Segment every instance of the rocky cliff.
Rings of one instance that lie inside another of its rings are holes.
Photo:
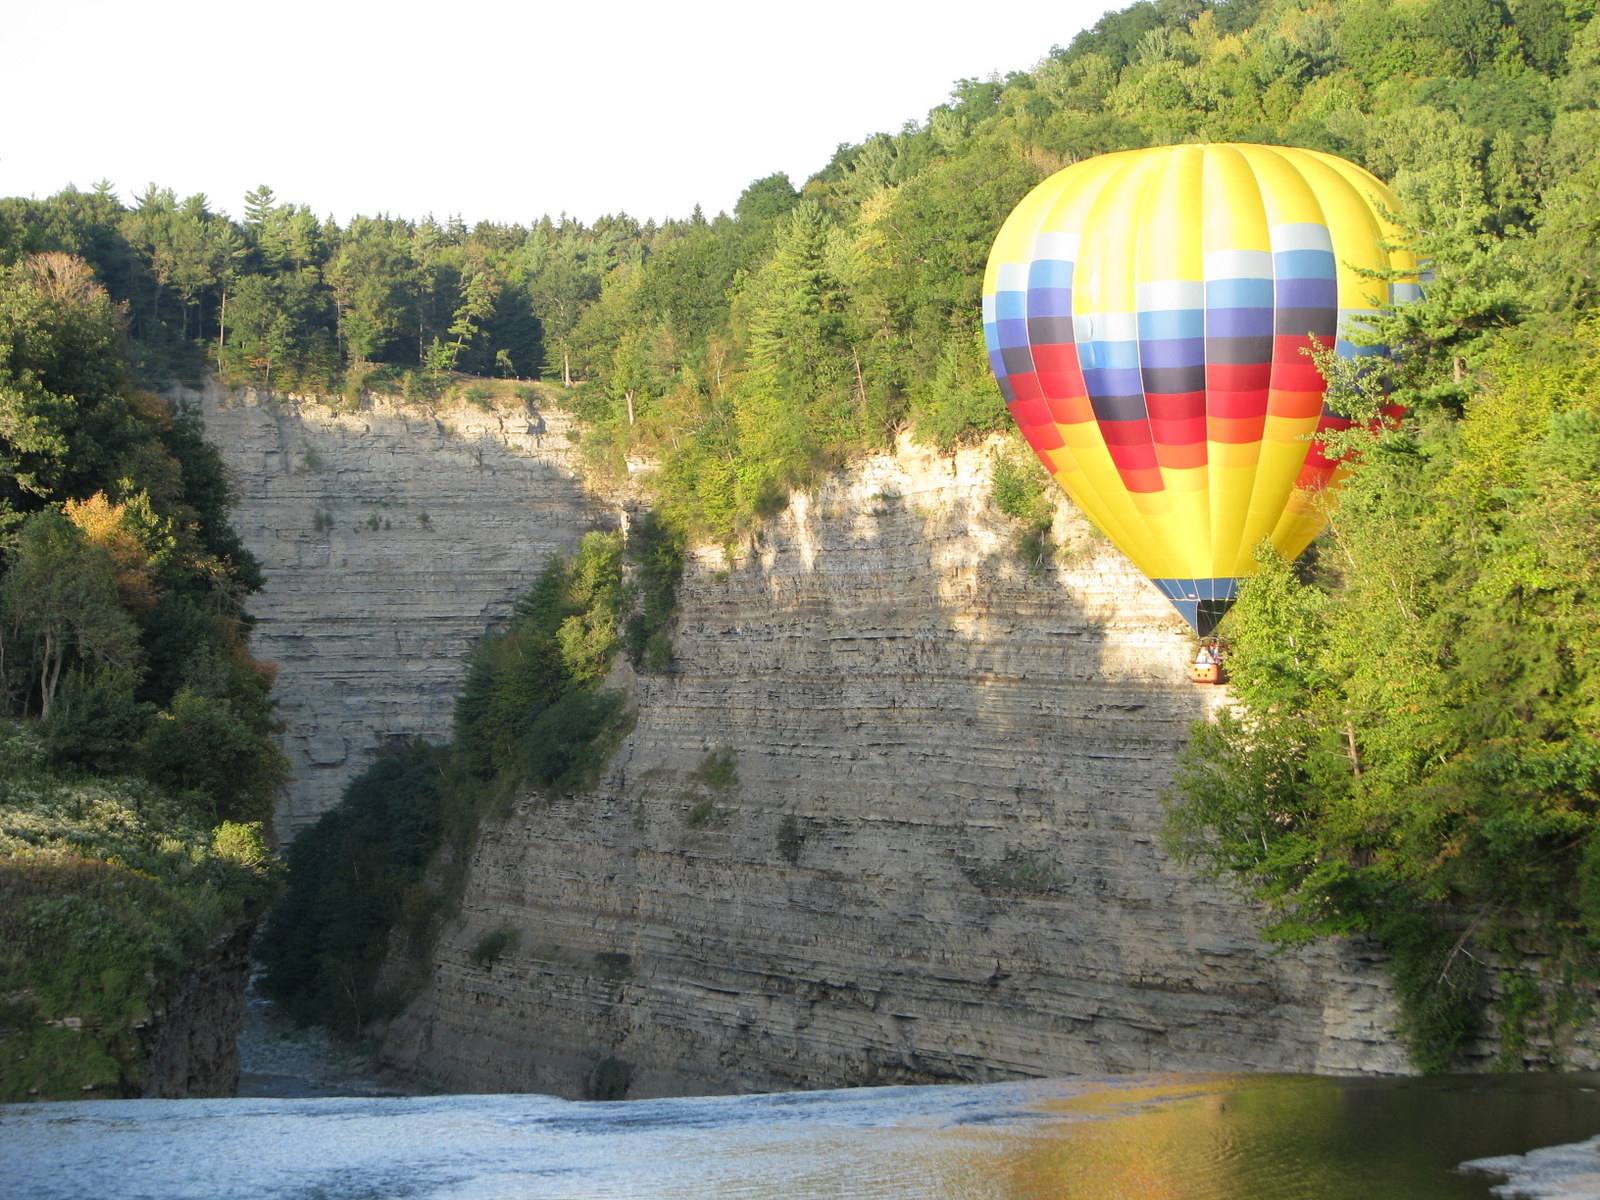
[[[144,1033],[143,1097],[165,1099],[233,1096],[240,1078],[238,1039],[246,1020],[246,994],[251,968],[250,947],[256,924],[250,920],[219,938],[198,958],[190,963],[163,1011],[156,1013]]]
[[[1405,1058],[1388,1033],[1394,1011],[1374,961],[1359,948],[1330,946],[1274,957],[1258,942],[1256,914],[1174,866],[1157,846],[1161,794],[1189,724],[1222,696],[1185,682],[1186,626],[1124,560],[1063,505],[1054,530],[1062,549],[1048,570],[1030,575],[1009,545],[1015,533],[989,503],[986,451],[943,457],[905,444],[794,503],[742,548],[699,547],[684,576],[671,672],[616,681],[631,686],[638,722],[592,795],[524,798],[511,815],[482,831],[461,916],[441,940],[430,985],[387,1035],[388,1059],[451,1088],[525,1090],[605,1097],[1154,1069],[1405,1070]],[[505,944],[492,962],[475,948]]]
[[[1395,1009],[1375,957],[1359,943],[1270,955],[1257,937],[1258,914],[1170,863],[1156,843],[1161,797],[1189,723],[1225,697],[1185,682],[1186,628],[1147,584],[1063,503],[1054,530],[1061,551],[1042,573],[1029,573],[1010,546],[1016,533],[990,505],[987,450],[943,457],[905,443],[794,502],[743,547],[698,547],[685,573],[670,673],[613,680],[630,689],[637,722],[592,795],[527,798],[480,836],[460,917],[443,932],[427,989],[386,1034],[390,1062],[448,1088],[617,1096],[1151,1069],[1405,1070],[1391,1033]],[[527,587],[547,556],[623,515],[578,480],[570,423],[556,411],[425,410],[382,401],[354,413],[251,393],[193,394],[242,491],[235,523],[269,570],[269,587],[252,601],[257,653],[275,661],[295,781],[279,815],[283,834],[304,827],[387,738],[445,735],[467,645]],[[1600,1065],[1600,1027],[1592,1023],[1544,1055],[1580,1068]],[[1473,1053],[1489,1065],[1499,1047],[1487,1039]]]
[[[267,587],[251,601],[254,654],[279,666],[276,693],[294,780],[277,808],[277,832],[289,838],[337,800],[345,784],[386,741],[409,736],[445,739],[468,645],[507,613],[552,552],[570,550],[587,530],[616,525],[616,511],[583,489],[574,470],[570,421],[561,413],[462,406],[433,410],[378,398],[354,412],[248,390],[233,392],[212,386],[180,397],[200,407],[208,437],[223,451],[240,496],[232,523],[266,570]]]

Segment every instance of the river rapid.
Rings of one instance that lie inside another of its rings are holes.
[[[693,1200],[850,1198],[928,1200],[1484,1200],[1504,1176],[1462,1171],[1463,1161],[1582,1141],[1600,1132],[1600,1077],[1583,1075],[1373,1079],[1237,1074],[1190,1074],[942,1087],[907,1087],[726,1097],[577,1103],[539,1096],[371,1096],[115,1101],[0,1106],[0,1196],[7,1200]],[[1600,1197],[1600,1145],[1573,1146],[1516,1186],[1538,1196]],[[1525,1164],[1499,1161],[1502,1173]]]

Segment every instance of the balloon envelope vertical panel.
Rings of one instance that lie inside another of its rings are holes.
[[[985,277],[984,326],[992,367],[1015,420],[1053,477],[1198,629],[1207,631],[1231,601],[1263,537],[1289,558],[1301,552],[1325,522],[1324,493],[1338,482],[1340,466],[1323,456],[1312,435],[1349,424],[1325,408],[1323,382],[1308,352],[1317,343],[1347,355],[1380,352],[1350,344],[1347,329],[1403,292],[1416,266],[1392,220],[1398,204],[1385,185],[1359,167],[1327,154],[1294,148],[1223,144],[1161,147],[1102,156],[1076,164],[1045,181],[1020,203],[998,234]]]

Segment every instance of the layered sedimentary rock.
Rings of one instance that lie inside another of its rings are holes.
[[[1259,942],[1257,914],[1169,861],[1157,844],[1162,797],[1189,725],[1223,697],[1185,681],[1186,629],[1168,605],[1063,505],[1054,560],[1031,574],[1012,547],[1015,531],[990,505],[986,451],[944,457],[905,444],[795,501],[742,548],[697,548],[684,575],[670,672],[613,681],[630,687],[638,721],[593,794],[529,798],[482,831],[459,919],[444,932],[428,988],[387,1033],[388,1059],[452,1089],[528,1090],[603,1097],[1175,1068],[1403,1071],[1382,974],[1361,947],[1326,945],[1275,957]]]
[[[616,525],[616,511],[584,489],[576,473],[570,421],[562,414],[529,408],[419,407],[377,397],[353,412],[267,394],[210,387],[184,397],[200,407],[208,437],[222,450],[240,496],[232,523],[266,570],[267,586],[248,603],[254,620],[253,653],[278,665],[277,697],[293,779],[275,814],[278,833],[289,838],[336,802],[345,784],[391,738],[445,738],[470,642],[504,617],[553,552],[570,550],[587,530]]]
[[[255,921],[244,923],[220,937],[189,965],[163,1010],[155,1014],[144,1034],[143,1096],[147,1098],[195,1098],[232,1096],[241,1075],[237,1041],[246,1019],[246,993],[251,969],[250,946],[255,930]]]

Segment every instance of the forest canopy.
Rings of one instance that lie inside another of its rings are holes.
[[[752,181],[731,212],[643,225],[621,213],[589,223],[543,217],[524,226],[362,215],[341,226],[260,187],[247,196],[238,222],[153,185],[125,205],[104,185],[40,200],[0,200],[0,241],[11,261],[49,251],[82,257],[125,312],[137,372],[155,381],[215,368],[231,381],[352,398],[377,390],[427,397],[454,373],[568,383],[570,405],[593,424],[585,446],[598,462],[655,459],[662,512],[672,523],[720,538],[782,501],[787,489],[910,428],[942,446],[1004,427],[1007,418],[984,365],[977,318],[982,266],[996,228],[1015,201],[1052,170],[1096,153],[1180,141],[1247,141],[1305,146],[1346,156],[1392,183],[1434,264],[1435,282],[1402,331],[1421,391],[1458,405],[1499,332],[1520,323],[1559,330],[1595,305],[1594,196],[1600,183],[1600,50],[1589,0],[1225,0],[1144,0],[1105,17],[1026,71],[962,82],[922,119],[848,146],[799,187],[783,174]]]

